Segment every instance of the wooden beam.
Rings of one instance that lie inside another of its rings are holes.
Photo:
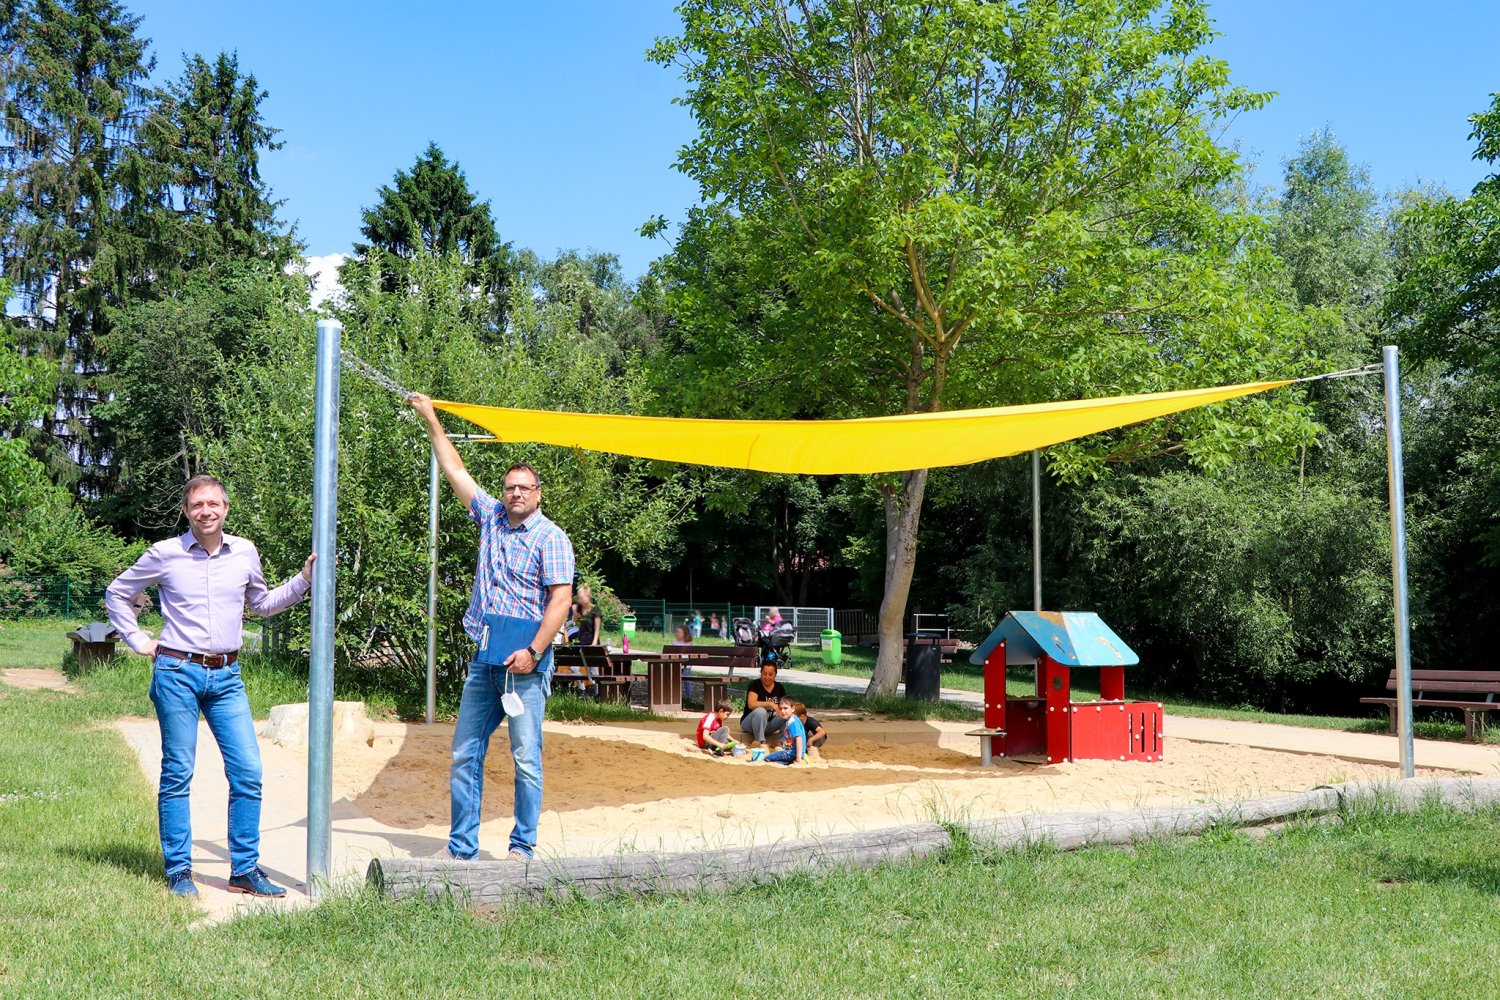
[[[476,906],[617,894],[718,891],[768,882],[787,875],[866,867],[927,857],[953,846],[948,830],[933,822],[754,847],[683,853],[642,853],[580,858],[462,862],[380,857],[371,861],[366,878],[377,890],[394,897],[454,898]],[[1266,798],[1099,813],[1032,814],[959,824],[959,828],[979,846],[1008,849],[1044,843],[1065,850],[1195,834],[1215,826],[1252,827],[1290,819],[1362,808],[1413,811],[1432,801],[1470,810],[1500,805],[1500,778],[1417,778],[1340,784]]]
[[[836,868],[860,868],[917,859],[951,847],[948,831],[936,823],[921,823],[910,826],[831,836],[763,846],[685,853],[642,853],[580,858],[538,859],[528,863],[507,860],[455,862],[426,859],[377,858],[370,862],[366,879],[381,892],[394,897],[457,898],[470,905],[495,905],[508,902],[621,894],[718,891],[770,881],[791,874],[820,872]]]

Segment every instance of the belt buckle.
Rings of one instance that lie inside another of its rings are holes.
[[[202,654],[201,660],[203,666],[211,668],[222,668],[225,664],[226,654],[218,653],[220,654]]]

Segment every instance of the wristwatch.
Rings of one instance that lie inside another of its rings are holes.
[[[541,654],[528,645],[525,650],[532,656],[533,660],[539,662]]]

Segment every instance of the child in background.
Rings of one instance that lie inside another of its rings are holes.
[[[711,751],[717,756],[721,756],[726,752],[734,753],[739,744],[731,738],[725,722],[733,709],[729,701],[719,700],[712,711],[707,713],[699,720],[696,732],[696,739],[698,747]]]
[[[794,707],[794,712],[803,724],[807,739],[808,750],[821,748],[828,738],[828,731],[817,719],[808,715],[805,703],[797,702]]]
[[[782,697],[778,703],[778,711],[785,724],[783,747],[765,757],[765,762],[791,765],[806,762],[806,731],[801,721],[795,714],[795,704],[790,698]]]

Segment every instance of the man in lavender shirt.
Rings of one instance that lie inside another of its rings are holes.
[[[251,715],[237,660],[246,606],[261,616],[271,616],[300,601],[309,591],[315,554],[308,557],[301,572],[274,590],[267,589],[257,548],[248,540],[222,531],[229,507],[224,485],[213,476],[199,475],[188,481],[183,492],[183,510],[190,524],[190,531],[152,546],[107,588],[105,604],[110,620],[133,651],[154,658],[150,694],[162,732],[162,766],[158,797],[160,838],[170,890],[176,896],[197,897],[191,867],[190,784],[193,776],[200,711],[220,747],[229,784],[228,831],[231,870],[228,891],[273,897],[285,896],[285,889],[270,882],[258,864],[262,768]],[[157,585],[163,628],[155,641],[138,626],[136,596],[149,586]]]

